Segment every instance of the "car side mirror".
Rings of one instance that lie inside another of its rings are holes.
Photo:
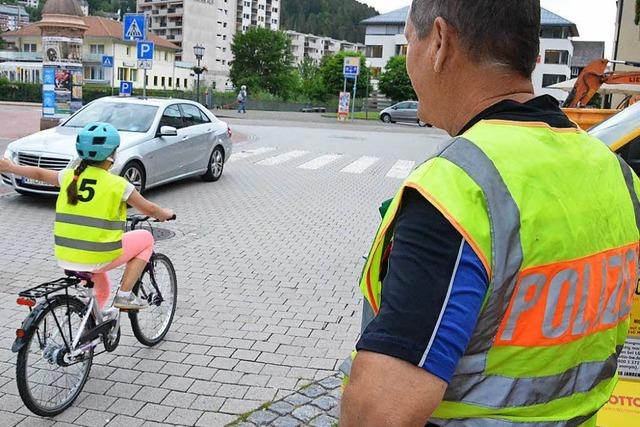
[[[169,126],[162,126],[160,130],[160,135],[164,137],[167,136],[177,136],[177,130],[175,127]]]
[[[393,110],[397,110],[399,108],[397,106],[393,106],[392,108]]]

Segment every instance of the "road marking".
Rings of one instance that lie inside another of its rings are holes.
[[[370,167],[377,163],[380,159],[376,157],[363,156],[340,171],[345,173],[360,174]]]
[[[390,178],[404,179],[408,177],[412,171],[415,164],[415,161],[402,160],[398,160],[393,166],[386,176]]]
[[[321,168],[341,158],[343,156],[339,154],[330,154],[326,155],[323,155],[299,166],[298,168],[312,170],[316,170]]]
[[[269,158],[265,159],[256,163],[264,166],[269,166],[278,165],[289,161],[303,156],[309,153],[307,152],[309,151],[295,150],[291,151]]]
[[[228,162],[234,162],[238,160],[244,159],[266,153],[271,152],[277,149],[274,147],[263,147],[243,151],[242,152],[234,153],[230,158]]]

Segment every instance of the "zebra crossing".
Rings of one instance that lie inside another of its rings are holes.
[[[342,166],[338,173],[357,175],[370,171],[378,165],[382,168],[385,163],[381,157],[367,156],[353,156],[337,153],[313,153],[303,150],[280,150],[275,147],[258,147],[236,153],[229,159],[229,163],[234,163],[240,160],[246,160],[256,165],[267,167],[271,166],[288,165],[304,170],[316,171],[336,165]],[[385,174],[386,178],[397,179],[404,179],[408,177],[416,165],[416,161],[408,160],[397,160]]]

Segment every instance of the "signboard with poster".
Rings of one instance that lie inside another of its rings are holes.
[[[350,110],[351,95],[350,92],[341,92],[339,96],[338,115],[338,120],[344,121],[348,118]]]
[[[598,427],[636,427],[640,418],[640,283],[636,289],[631,316],[631,323],[628,337],[619,359],[618,371],[620,376],[620,380],[608,403],[598,414],[597,423]]]
[[[42,38],[43,46],[43,116],[48,117],[64,117],[74,113],[82,107],[82,96],[83,74],[81,51],[82,53],[82,39],[63,37],[50,37],[46,36]]]

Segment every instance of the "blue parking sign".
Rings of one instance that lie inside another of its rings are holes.
[[[119,92],[121,96],[132,96],[133,84],[131,81],[121,81],[120,84],[120,88]]]
[[[153,60],[154,52],[154,43],[146,41],[139,41],[137,44],[137,60]]]
[[[123,21],[123,40],[129,41],[140,40],[146,40],[146,32],[145,15],[141,14],[125,14]]]
[[[103,55],[102,58],[102,67],[107,68],[113,68],[114,64],[114,58],[113,56]]]

